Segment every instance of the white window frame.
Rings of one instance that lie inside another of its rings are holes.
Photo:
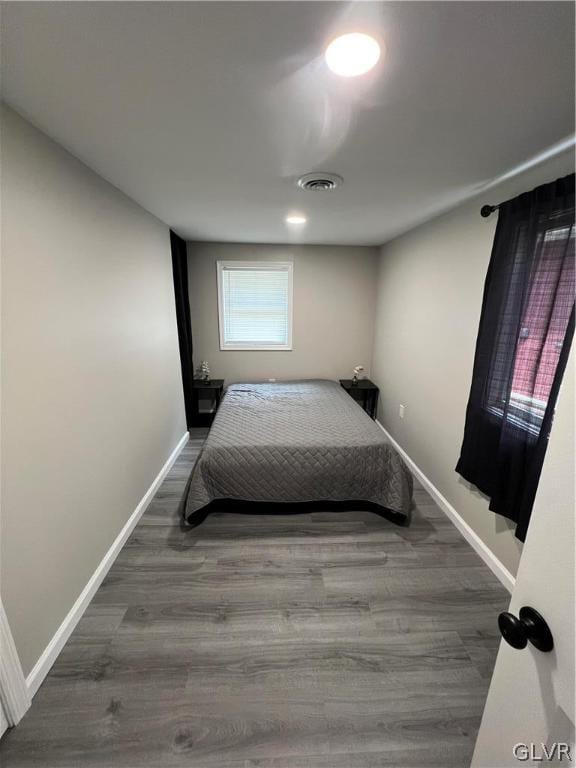
[[[293,319],[293,262],[259,261],[217,261],[217,292],[220,350],[225,351],[292,351]],[[267,345],[256,343],[252,344],[240,343],[242,344],[225,343],[224,334],[224,317],[223,284],[222,274],[226,269],[244,270],[279,270],[288,272],[288,339],[286,345]]]

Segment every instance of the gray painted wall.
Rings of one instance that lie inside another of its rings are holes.
[[[522,545],[513,535],[513,525],[489,511],[487,501],[459,477],[454,470],[460,450],[485,278],[497,221],[496,214],[485,220],[478,213],[483,202],[495,203],[572,172],[574,168],[574,155],[568,153],[490,191],[482,199],[467,203],[383,246],[379,261],[378,291],[375,339],[372,363],[372,376],[381,388],[380,420],[397,441],[512,574],[516,573]],[[569,426],[555,422],[551,439]],[[405,419],[399,419],[399,404],[406,405]]]
[[[129,517],[186,430],[177,339],[168,228],[11,111],[2,111],[2,477],[1,578],[2,596],[25,674],[32,668]]]
[[[378,249],[369,247],[223,244],[213,243],[188,243],[188,255],[191,312],[195,367],[203,359],[208,360],[213,377],[226,379],[228,383],[241,380],[314,378],[351,378],[353,366],[361,364],[369,371],[374,327],[376,265]],[[233,260],[261,260],[294,261],[293,313],[293,351],[221,351],[219,347],[216,261]]]
[[[2,308],[2,513],[0,573],[3,599],[25,672],[28,673],[185,430],[167,228],[12,112],[2,110]],[[214,375],[228,380],[349,376],[354,365],[363,364],[382,389],[380,417],[387,428],[508,569],[515,573],[521,549],[508,524],[488,511],[485,499],[462,483],[454,471],[461,441],[483,285],[497,218],[480,219],[478,201],[463,206],[389,243],[381,251],[366,247],[241,245],[209,243],[189,244],[190,289],[196,362],[208,358]],[[292,352],[224,352],[219,349],[216,289],[217,259],[294,260],[294,348]],[[573,170],[573,156],[569,154],[492,191],[486,199],[498,201]],[[398,419],[398,404],[407,405],[406,419]],[[552,439],[566,425],[555,423]]]

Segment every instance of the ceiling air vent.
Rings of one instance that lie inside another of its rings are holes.
[[[343,181],[342,177],[336,174],[317,172],[319,173],[308,173],[299,178],[297,182],[298,186],[302,189],[312,191],[331,191],[342,185]]]

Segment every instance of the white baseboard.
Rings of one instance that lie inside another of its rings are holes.
[[[453,523],[467,541],[482,559],[507,590],[511,593],[515,584],[515,578],[487,546],[484,542],[415,463],[378,420],[377,425],[382,429],[387,438],[401,456],[412,472],[426,489],[441,509]]]
[[[96,592],[119,553],[183,448],[190,438],[187,432],[181,439],[109,549],[96,569],[88,582],[26,679],[28,690],[31,697],[36,693]]]

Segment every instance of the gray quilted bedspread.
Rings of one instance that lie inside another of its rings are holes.
[[[411,503],[412,478],[396,451],[387,441],[381,429],[336,382],[327,380],[306,380],[277,383],[235,384],[228,387],[208,436],[187,485],[183,512],[189,520],[200,510],[214,500],[223,499],[270,502],[367,501],[408,516]]]

